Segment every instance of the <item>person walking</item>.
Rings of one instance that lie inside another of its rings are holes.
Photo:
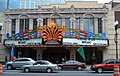
[[[14,56],[13,60],[15,61],[16,60],[16,56]]]
[[[6,64],[8,60],[7,61],[7,56],[5,56],[5,64]]]

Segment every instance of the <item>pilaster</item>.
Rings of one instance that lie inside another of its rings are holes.
[[[62,19],[62,26],[65,26],[65,19],[66,18]]]
[[[20,32],[19,27],[20,29],[20,20],[18,19],[16,19],[16,33]]]
[[[29,19],[29,30],[33,29],[33,19]]]
[[[6,23],[7,21],[6,26],[6,33],[9,33],[10,37],[12,33],[11,27],[11,24],[12,20],[11,19],[7,19]]]
[[[80,29],[83,30],[84,30],[83,23],[83,18],[80,18]]]
[[[98,19],[96,17],[94,20],[94,30],[95,34],[98,34]]]

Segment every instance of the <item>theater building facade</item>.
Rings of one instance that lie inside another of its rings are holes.
[[[96,2],[86,2],[82,1],[84,2],[66,2],[65,4],[55,5],[43,6],[39,6],[33,9],[9,9],[5,11],[6,19],[6,38],[4,41],[4,45],[7,49],[5,50],[9,51],[9,56],[11,51],[12,46],[14,46],[14,55],[19,58],[20,57],[29,57],[34,59],[35,60],[39,60],[41,59],[48,60],[54,63],[61,63],[62,58],[67,58],[67,60],[73,59],[78,61],[85,62],[88,64],[91,64],[95,62],[97,63],[101,63],[106,57],[106,51],[108,51],[109,44],[109,40],[107,36],[108,18],[107,18],[109,10],[109,4],[99,4]],[[86,61],[82,58],[82,57],[77,51],[81,46],[82,48],[83,46],[85,55]]]

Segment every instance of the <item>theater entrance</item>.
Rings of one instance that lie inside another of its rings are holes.
[[[70,56],[70,54],[69,50],[66,49],[62,47],[56,47],[52,48],[47,48],[47,49],[43,51],[43,59],[46,60],[51,61],[49,62],[56,63],[57,64],[62,63],[62,59],[64,59],[64,61],[69,60]]]

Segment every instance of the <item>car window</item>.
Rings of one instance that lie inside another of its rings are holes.
[[[36,63],[33,64],[36,65],[40,64],[40,62],[36,62]]]
[[[116,63],[120,63],[120,60],[116,60]]]
[[[114,62],[114,60],[109,60],[111,61],[107,61],[104,63],[109,64],[113,64]]]
[[[66,64],[73,64],[73,61],[68,61],[66,62],[64,63]]]
[[[31,61],[28,59],[21,59],[18,61]]]
[[[16,60],[14,61],[21,61],[18,59]]]
[[[46,65],[48,63],[44,62],[39,63],[42,65]]]
[[[76,61],[73,61],[74,64],[78,64],[80,62]]]

